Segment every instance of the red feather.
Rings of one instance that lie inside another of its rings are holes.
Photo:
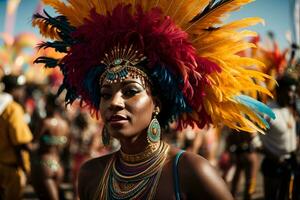
[[[93,67],[97,67],[105,53],[118,44],[121,46],[127,44],[132,44],[140,50],[148,58],[149,62],[147,67],[150,69],[154,68],[158,64],[167,68],[176,76],[182,77],[184,85],[180,86],[189,106],[194,110],[198,110],[202,120],[198,125],[201,127],[212,120],[203,108],[203,99],[205,95],[204,89],[209,83],[206,76],[211,73],[220,71],[220,68],[214,63],[204,58],[198,57],[194,48],[188,39],[187,33],[180,29],[169,17],[163,16],[160,9],[154,8],[145,13],[139,5],[133,13],[131,5],[118,4],[112,12],[105,15],[98,14],[95,10],[91,10],[90,19],[86,19],[86,22],[76,30],[72,36],[74,40],[78,42],[71,47],[70,52],[64,59],[69,79],[69,84],[76,89],[82,97],[84,101],[89,102],[89,97],[82,85],[86,73]],[[181,119],[179,127],[184,127],[189,124],[193,124],[193,120],[188,116],[185,120]]]

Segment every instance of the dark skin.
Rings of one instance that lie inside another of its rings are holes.
[[[222,179],[219,176],[216,171],[204,158],[192,153],[186,152],[180,160],[179,165],[180,188],[182,193],[182,199],[198,199],[200,198],[210,200],[228,200],[233,199]],[[92,199],[97,189],[106,164],[113,154],[106,156],[94,159],[87,162],[81,168],[79,176],[79,186],[78,186],[80,198],[84,200]],[[155,199],[160,200],[171,200],[175,199],[173,184],[172,163],[178,150],[175,147],[170,150],[161,175]]]
[[[147,145],[147,128],[151,120],[155,107],[159,105],[159,101],[151,95],[150,89],[146,87],[140,79],[128,79],[121,83],[116,83],[106,86],[104,82],[101,90],[102,96],[100,105],[101,115],[105,125],[109,132],[112,136],[119,139],[122,151],[129,153],[137,153],[143,151]],[[182,195],[182,199],[196,199],[219,200],[231,200],[233,199],[224,182],[218,175],[214,168],[203,158],[193,153],[185,152],[179,162],[179,170],[180,188]],[[111,154],[106,156],[90,160],[83,165],[79,174],[79,184],[78,188],[80,199],[86,200],[92,199],[97,190],[100,181],[106,165],[110,159],[115,154]],[[171,147],[168,153],[158,184],[155,199],[160,200],[175,199],[175,193],[173,187],[173,178],[172,165],[179,148]],[[111,122],[111,116],[118,115],[123,116],[122,120]]]
[[[53,160],[59,163],[60,159],[59,154],[62,147],[63,146],[53,145],[40,144],[39,148],[37,150],[36,155],[33,161],[32,168],[32,172],[34,172],[31,176],[32,180],[32,184],[36,192],[40,199],[59,200],[59,193],[58,188],[63,178],[64,172],[62,167],[60,165],[57,170],[53,170],[47,166],[40,163],[41,162],[46,162],[49,160]],[[53,136],[68,136],[69,130],[67,122],[57,113],[53,113],[53,114],[49,116],[43,120],[41,129],[40,136],[47,134]]]

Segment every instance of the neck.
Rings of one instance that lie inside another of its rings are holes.
[[[128,139],[129,138],[124,139],[120,139],[121,147],[121,152],[126,154],[131,155],[138,154],[145,151],[149,151],[149,149],[157,149],[160,143],[161,142],[153,143],[149,143],[147,140],[147,132],[140,134],[136,137]]]
[[[164,145],[159,142],[157,143],[153,143],[148,145],[145,150],[136,154],[130,154],[124,153],[121,149],[120,154],[120,159],[128,163],[141,163],[145,162],[145,161],[150,159],[150,161],[153,157],[158,156],[160,151],[159,150],[162,146],[160,145]]]
[[[120,139],[121,149],[121,151],[127,154],[136,154],[141,152],[145,150],[149,145],[148,140],[147,142],[147,138],[146,134],[148,133],[144,133],[140,134],[136,137],[135,137],[128,139],[129,138],[124,139]]]
[[[139,138],[141,139],[139,139],[127,141],[127,140],[121,142],[120,158],[124,161],[126,162],[133,163],[138,163],[147,160],[155,155],[160,147],[161,142],[153,143],[149,143],[146,138],[146,137],[141,134]]]

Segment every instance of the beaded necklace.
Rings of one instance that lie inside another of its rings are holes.
[[[152,143],[148,145],[145,150],[139,153],[135,154],[128,154],[122,151],[122,149],[120,149],[120,155],[122,159],[123,160],[129,163],[138,163],[142,161],[144,161],[148,159],[153,156],[154,152],[156,152],[160,145],[160,143]]]
[[[100,196],[96,195],[96,199],[111,199],[113,200],[132,199],[136,200],[141,199],[153,200],[156,193],[156,190],[162,170],[170,146],[162,141],[159,146],[155,152],[153,152],[153,155],[146,160],[136,163],[129,163],[123,160],[121,153],[115,155],[110,161],[106,167],[103,177],[101,181],[98,190]]]

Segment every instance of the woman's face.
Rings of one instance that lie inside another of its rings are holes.
[[[145,87],[142,83],[142,81],[138,78],[135,79],[129,78],[121,82],[109,84],[104,83],[101,88],[101,92],[100,111],[106,127],[109,133],[114,137],[119,139],[126,138],[131,138],[137,136],[145,130],[148,126],[152,118],[152,114],[154,110],[155,105],[152,97],[149,91]]]

